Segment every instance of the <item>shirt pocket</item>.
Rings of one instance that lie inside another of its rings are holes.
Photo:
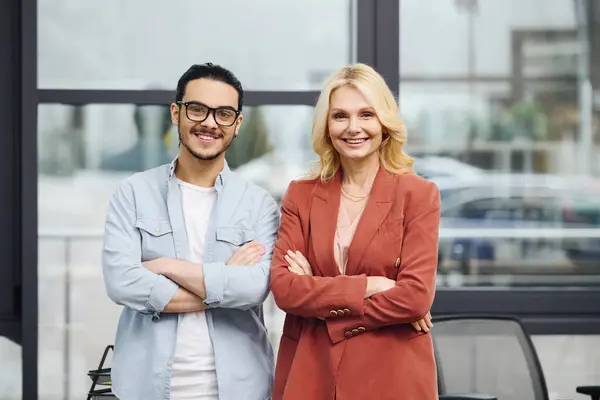
[[[137,218],[135,225],[140,231],[142,241],[141,245],[142,251],[142,261],[150,260],[162,257],[174,257],[174,243],[172,227],[168,219],[144,218]]]
[[[232,227],[223,227],[217,229],[216,234],[217,241],[225,242],[235,247],[239,247],[248,242],[256,239],[257,237],[256,233],[251,230]]]
[[[220,259],[226,260],[230,258],[236,250],[240,248],[244,244],[257,238],[256,233],[252,230],[234,227],[222,227],[216,229],[216,236],[218,247],[218,255]]]

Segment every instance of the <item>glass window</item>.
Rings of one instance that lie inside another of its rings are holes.
[[[509,76],[511,67],[510,59],[512,50],[510,45],[512,33],[517,30],[566,29],[575,29],[575,15],[573,3],[558,0],[402,0],[400,12],[401,56],[401,73],[407,77],[419,75],[430,79],[466,75],[471,67],[473,73],[491,76]]]
[[[583,92],[578,82],[585,60],[581,52],[580,26],[574,2],[554,0],[402,0],[400,8],[400,105],[409,133],[407,150],[415,157],[415,169],[438,185],[442,195],[442,218],[439,263],[441,284],[456,285],[548,285],[599,285],[600,277],[597,261],[600,255],[600,203],[593,200],[600,197],[600,165],[594,156],[599,138],[595,122],[581,123],[580,113],[592,99]],[[600,114],[592,109],[590,121],[595,121]],[[593,59],[598,48],[591,46]]]
[[[240,1],[229,0],[209,1],[180,0],[176,3],[154,0],[108,0],[96,3],[73,0],[39,0],[38,5],[38,79],[40,88],[81,89],[174,89],[176,81],[191,64],[211,61],[229,68],[240,78],[246,89],[261,90],[299,90],[318,89],[329,74],[351,61],[352,19],[351,0],[307,0],[300,2],[276,2],[268,0]]]
[[[598,143],[599,138],[597,124],[579,125],[581,93],[578,83],[581,48],[578,32],[580,22],[576,18],[575,2],[556,0],[407,0],[400,3],[400,98],[402,113],[409,127],[409,148],[412,153],[447,155],[493,170],[562,173],[600,173],[600,164],[592,160],[586,168],[581,166],[581,137],[590,130]],[[599,118],[596,111],[591,119]]]
[[[505,284],[509,283],[518,284],[579,284],[583,285],[600,284],[600,275],[597,268],[597,260],[600,256],[600,232],[597,222],[600,211],[597,192],[590,188],[581,187],[576,181],[569,186],[565,180],[561,186],[556,180],[526,180],[517,174],[507,183],[490,172],[480,187],[472,182],[472,187],[450,195],[442,201],[442,237],[440,245],[440,271],[442,275],[458,272],[464,275],[459,282]]]
[[[177,132],[167,120],[167,106],[91,105],[80,107],[50,104],[39,106],[39,147],[40,173],[38,181],[39,261],[39,377],[40,397],[61,398],[64,390],[75,396],[88,390],[90,384],[85,372],[97,366],[105,346],[112,344],[120,309],[106,297],[100,264],[103,226],[110,197],[120,182],[133,173],[169,161],[177,151]],[[314,157],[310,147],[310,128],[313,109],[307,106],[266,106],[244,108],[245,121],[235,146],[239,146],[229,162],[236,163],[238,172],[248,179],[266,187],[275,197],[280,198],[291,180],[301,177]],[[271,310],[268,322],[275,332],[281,329],[280,316],[272,303],[268,303]],[[12,361],[19,353],[13,354],[0,341],[0,353]],[[67,389],[55,382],[64,382],[65,373],[69,376]],[[0,387],[4,387],[1,379],[7,375],[0,374]],[[10,385],[18,385],[13,378]]]
[[[560,207],[561,207],[563,223],[567,226],[574,227],[580,227],[595,228],[600,227],[600,202],[598,199],[578,197],[569,197],[567,198],[561,199]]]
[[[22,354],[20,346],[4,337],[0,337],[0,360],[3,360],[0,363],[0,387],[3,398],[12,399],[22,399]]]
[[[494,220],[500,222],[513,222],[523,227],[533,226],[525,223],[535,222],[542,223],[560,223],[560,218],[559,211],[555,203],[557,199],[550,198],[518,197],[497,197],[495,198],[485,198],[473,200],[459,205],[444,212],[444,217],[459,218],[475,220]]]

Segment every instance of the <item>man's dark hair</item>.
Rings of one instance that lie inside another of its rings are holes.
[[[192,65],[181,77],[178,82],[176,92],[176,102],[182,101],[188,83],[193,80],[205,78],[225,83],[235,88],[238,93],[238,110],[241,111],[243,104],[243,89],[240,81],[232,72],[225,68],[211,63],[205,63],[200,65],[196,64]]]

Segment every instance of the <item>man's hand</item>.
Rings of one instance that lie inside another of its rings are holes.
[[[265,245],[260,244],[256,241],[251,241],[246,243],[239,248],[235,252],[231,257],[226,263],[226,265],[254,265],[259,262],[265,253]]]
[[[303,255],[300,251],[293,252],[289,249],[284,257],[288,264],[288,269],[292,272],[298,275],[306,275],[313,276],[312,268],[307,259]]]
[[[431,314],[428,312],[426,316],[422,319],[418,321],[412,322],[411,324],[415,330],[420,331],[429,332],[433,325],[431,321]]]

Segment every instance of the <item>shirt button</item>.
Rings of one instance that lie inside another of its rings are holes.
[[[158,232],[156,233],[160,232],[160,228],[158,226],[156,229],[155,227],[155,232]]]

